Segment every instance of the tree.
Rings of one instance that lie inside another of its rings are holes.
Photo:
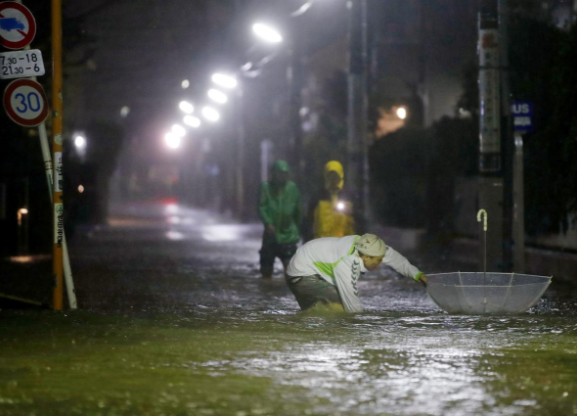
[[[511,84],[513,97],[518,100],[529,100],[535,103],[535,120],[536,130],[534,134],[526,136],[525,149],[525,174],[527,230],[531,234],[553,233],[566,232],[571,220],[575,221],[577,210],[576,194],[577,186],[577,167],[574,163],[577,158],[577,118],[574,111],[577,101],[577,77],[574,64],[577,59],[577,27],[575,23],[569,31],[562,30],[549,23],[523,16],[512,19],[511,30]],[[540,54],[533,54],[529,51],[540,51]]]

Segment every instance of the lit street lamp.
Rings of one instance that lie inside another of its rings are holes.
[[[404,120],[407,118],[407,110],[406,108],[401,106],[402,107],[397,108],[396,113],[399,119]]]
[[[236,181],[236,201],[237,213],[241,221],[244,217],[244,157],[245,139],[244,122],[242,117],[243,101],[243,90],[241,85],[240,87],[235,76],[222,73],[216,73],[212,75],[211,79],[217,86],[231,90],[232,89],[236,90],[235,112],[236,116],[236,121],[238,134],[236,146],[236,153],[231,153],[231,159],[235,161],[236,173],[235,179]],[[210,89],[220,93],[215,89]]]
[[[166,144],[169,148],[174,150],[179,148],[181,144],[183,138],[177,135],[173,132],[170,132],[165,135],[164,139]]]
[[[220,113],[215,109],[211,107],[207,106],[202,109],[202,114],[204,118],[211,122],[216,122],[220,120]]]
[[[194,111],[194,106],[190,103],[186,101],[181,101],[179,104],[179,106],[180,110],[187,114],[192,114]]]
[[[79,151],[83,151],[86,147],[87,143],[86,139],[83,136],[79,135],[77,137],[76,135],[74,142],[75,146]]]
[[[172,126],[172,130],[171,130],[173,134],[179,137],[184,137],[186,134],[186,130],[180,125],[176,124]]]
[[[253,32],[262,40],[268,43],[274,44],[281,43],[283,39],[282,35],[274,28],[268,25],[261,23],[255,23],[252,27]]]
[[[233,89],[237,87],[238,83],[235,77],[231,76],[221,73],[216,73],[212,75],[211,79],[216,85],[229,89]]]
[[[184,118],[183,122],[187,125],[194,128],[199,128],[201,124],[201,122],[199,118],[190,115],[186,115]]]
[[[27,216],[29,212],[25,206],[24,208],[20,208],[17,212],[18,238],[18,254],[23,255],[27,254],[29,250],[28,242],[29,234],[28,218]]]
[[[84,161],[86,154],[87,145],[87,141],[84,135],[76,135],[74,138],[74,145],[76,149],[78,157],[79,156],[82,162],[83,161]]]
[[[227,95],[220,91],[216,89],[210,89],[207,94],[209,98],[215,102],[220,104],[224,104],[228,102],[228,98]]]

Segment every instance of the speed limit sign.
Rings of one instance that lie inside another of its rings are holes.
[[[39,126],[48,117],[48,102],[42,86],[38,83],[32,80],[26,79],[17,79],[9,84],[5,89],[3,101],[5,109],[9,117],[16,123],[22,126],[29,127]]]

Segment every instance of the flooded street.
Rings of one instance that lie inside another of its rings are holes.
[[[363,314],[299,313],[297,304],[284,283],[278,260],[273,281],[264,282],[257,271],[261,228],[256,225],[237,225],[210,214],[170,205],[136,205],[117,208],[109,226],[78,237],[70,246],[80,311],[59,313],[28,309],[0,309],[0,414],[41,415],[83,414],[166,415],[334,415],[577,415],[577,301],[569,286],[554,283],[540,304],[525,315],[497,317],[447,315],[435,306],[421,286],[383,268],[360,281],[360,294],[366,310]],[[428,256],[409,255],[422,270],[432,273],[444,268],[443,262],[428,262]]]

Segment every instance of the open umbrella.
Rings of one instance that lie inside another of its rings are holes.
[[[516,314],[524,312],[535,305],[551,283],[551,277],[520,274],[515,273],[473,272],[458,272],[454,273],[428,274],[427,292],[438,306],[449,313],[474,314]]]
[[[484,221],[484,272],[465,272],[447,273],[427,275],[427,292],[438,306],[449,313],[476,314],[516,314],[524,312],[537,303],[550,284],[552,277],[510,273],[486,272],[486,247],[487,213],[483,208],[477,214],[477,222]]]

